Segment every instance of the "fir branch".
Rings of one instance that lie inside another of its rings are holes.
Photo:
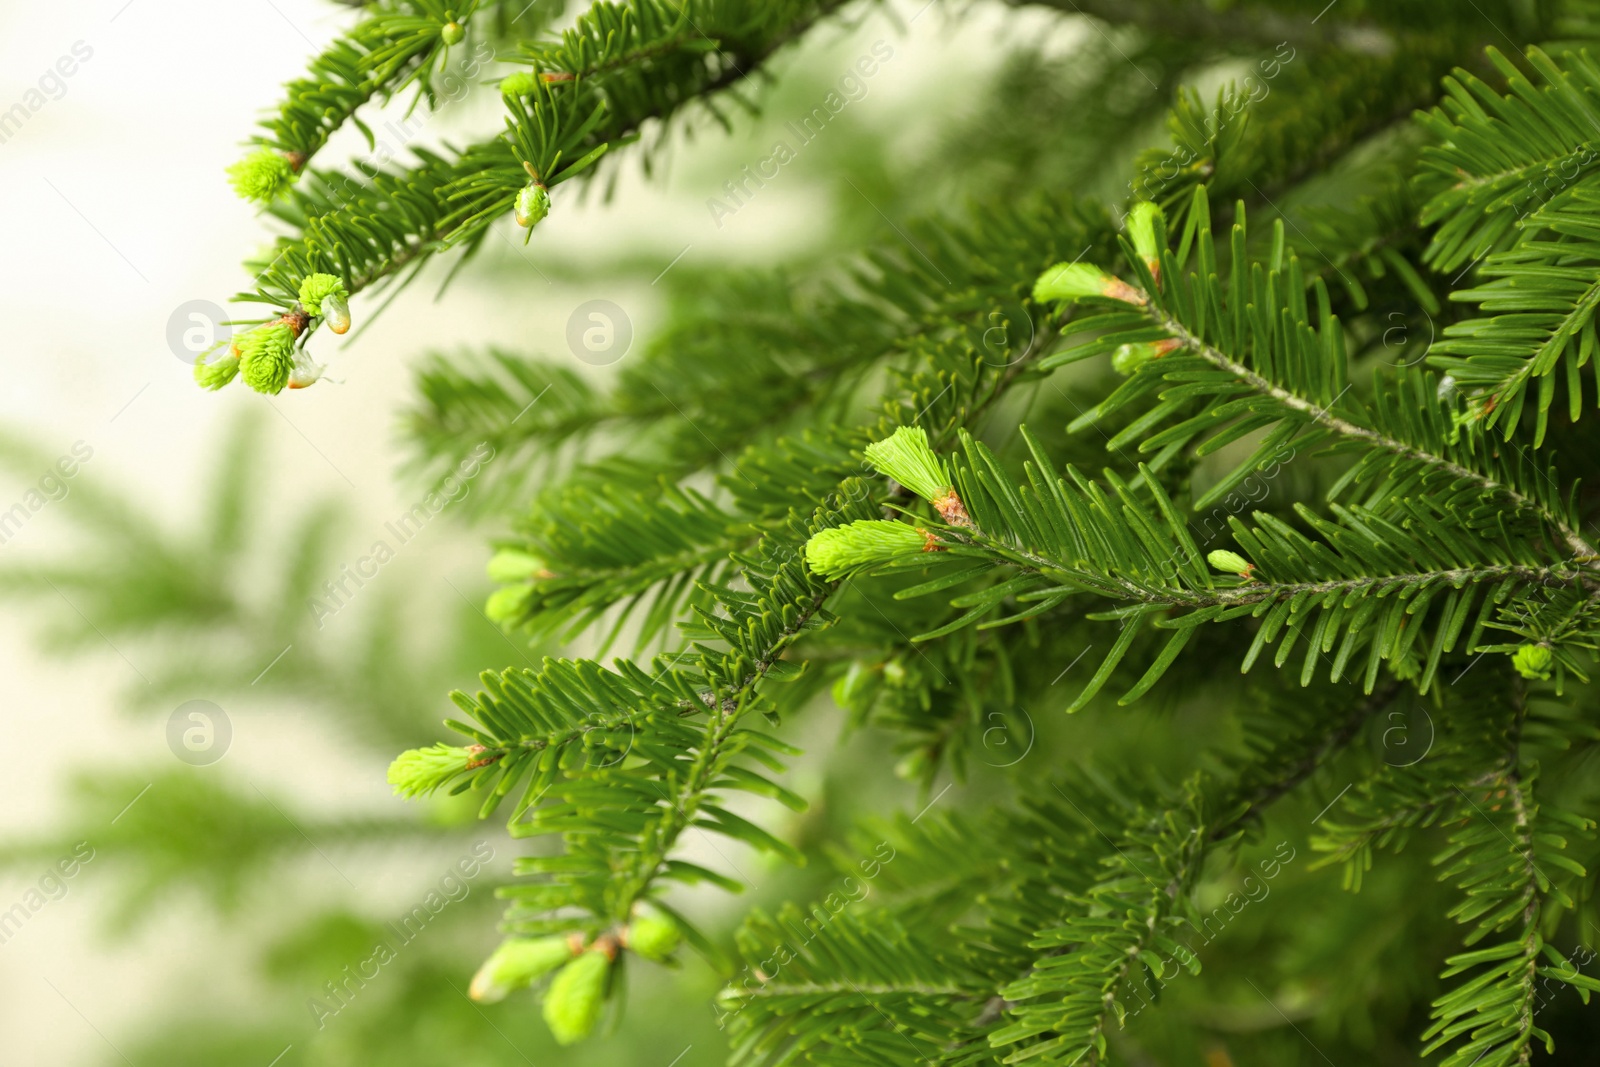
[[[533,80],[526,91],[508,95],[507,134],[445,157],[419,151],[420,165],[407,172],[383,173],[368,168],[364,183],[328,175],[323,182],[338,189],[338,207],[309,220],[299,238],[280,239],[273,262],[257,278],[258,293],[239,297],[292,309],[300,278],[318,271],[343,277],[351,295],[395,277],[433,253],[455,247],[475,250],[494,221],[508,213],[531,172],[539,185],[551,187],[582,173],[608,145],[635,134],[646,120],[664,118],[755,73],[772,54],[844,4],[845,0],[792,0],[754,16],[711,0],[695,0],[682,10],[664,0],[634,0],[630,5],[597,4],[557,43],[524,52],[524,60],[540,67],[593,63],[573,56],[615,55],[619,48],[634,55],[633,62],[599,72],[589,79]],[[641,47],[641,35],[653,32],[683,60],[658,74],[626,75],[659,62],[662,53]],[[402,212],[380,209],[397,196],[406,206]],[[684,21],[694,29],[689,37],[680,28]],[[704,62],[708,50],[716,53],[715,63]]]
[[[1330,405],[1317,404],[1269,381],[1197,337],[1166,311],[1151,309],[1150,315],[1169,335],[1181,341],[1185,348],[1311,423],[1343,438],[1361,443],[1423,466],[1459,482],[1472,484],[1487,492],[1505,496],[1515,508],[1533,513],[1557,531],[1575,558],[1591,566],[1597,557],[1595,548],[1558,513],[1500,480],[1389,435],[1334,414]]]

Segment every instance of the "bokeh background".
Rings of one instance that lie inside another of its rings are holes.
[[[259,113],[351,15],[324,0],[93,0],[69,5],[4,5],[0,26],[0,194],[0,310],[6,324],[0,404],[0,516],[21,505],[0,546],[0,1049],[2,1064],[524,1064],[556,1058],[530,1000],[480,1011],[460,991],[495,937],[492,886],[507,879],[515,848],[500,828],[447,801],[411,805],[390,796],[383,769],[395,751],[439,738],[448,689],[540,652],[482,618],[492,521],[475,521],[471,497],[444,508],[333,616],[318,620],[306,602],[427,492],[401,431],[415,394],[412,371],[432,354],[493,345],[570,360],[574,371],[603,378],[621,364],[577,357],[566,340],[575,309],[597,299],[622,309],[638,352],[710,273],[760,266],[827,269],[870,240],[909,240],[904,221],[1052,180],[1093,189],[1158,132],[1170,75],[1060,13],[912,0],[863,7],[780,58],[776,83],[754,89],[764,114],[673,128],[644,173],[637,148],[616,153],[585,193],[567,185],[529,247],[505,229],[440,297],[441,263],[380,316],[380,299],[355,300],[358,334],[317,349],[335,381],[276,397],[199,391],[171,338],[195,300],[222,305],[250,279],[240,264],[271,232],[223,178]],[[636,977],[625,1028],[558,1059],[561,1063],[720,1064],[727,1053],[708,1006],[716,976],[693,961],[680,972]],[[821,720],[814,746],[789,779],[804,794],[920,805],[869,732],[839,741],[838,721]],[[842,112],[748,203],[720,219],[708,204],[880,41],[893,51]],[[498,95],[488,89],[409,120],[397,104],[373,121],[383,151],[481,136],[500,124]],[[1126,72],[1125,92],[1049,144],[1013,133],[1007,115],[1061,109],[1076,79],[1111,62]],[[332,1017],[314,1007],[385,931],[434,892],[448,903]],[[788,832],[809,847],[837,838],[826,800]],[[704,861],[739,867],[762,895],[761,860],[729,852]],[[373,154],[348,130],[324,159]],[[473,878],[450,877],[460,858],[494,854]],[[715,922],[719,903],[687,904]]]

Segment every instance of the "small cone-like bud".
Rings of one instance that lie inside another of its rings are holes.
[[[388,769],[387,780],[394,788],[396,794],[412,797],[428,795],[468,769],[468,764],[480,755],[467,748],[439,743],[428,747],[409,750],[396,757]]]
[[[561,935],[536,939],[514,938],[504,941],[482,965],[473,977],[469,990],[470,999],[483,1003],[494,1003],[504,999],[509,993],[527,986],[538,978],[570,961],[582,947],[573,945],[573,939]]]
[[[295,178],[296,168],[291,160],[275,150],[263,147],[253,152],[240,161],[228,167],[227,172],[234,189],[242,198],[268,204]]]
[[[515,218],[518,225],[529,230],[549,215],[551,203],[548,191],[541,183],[534,181],[520,189],[515,201]]]
[[[1248,577],[1253,570],[1253,565],[1243,557],[1234,552],[1226,550],[1216,550],[1208,554],[1207,559],[1212,567],[1223,572]]]
[[[296,334],[291,325],[278,321],[261,326],[245,334],[238,342],[241,375],[246,384],[256,391],[268,394],[280,393],[289,382],[295,362],[294,343]]]
[[[453,46],[460,43],[464,39],[465,29],[457,21],[450,21],[441,28],[440,37],[447,46]]]
[[[498,85],[503,96],[522,96],[533,92],[537,83],[537,78],[532,72],[522,71],[506,76]]]
[[[1132,243],[1154,279],[1160,281],[1160,249],[1155,225],[1161,218],[1161,210],[1154,202],[1142,201],[1133,205],[1127,218],[1127,230]]]
[[[508,548],[499,550],[491,559],[486,568],[488,576],[494,581],[500,583],[508,583],[526,581],[541,577],[549,577],[550,573],[543,559],[526,551]]]
[[[1159,358],[1181,347],[1182,342],[1175,338],[1171,338],[1157,342],[1131,343],[1120,345],[1114,352],[1112,358],[1113,369],[1120,374],[1128,377],[1151,360]]]
[[[874,468],[930,502],[951,490],[952,481],[942,461],[928,444],[926,432],[920,427],[902,426],[886,439],[868,445],[864,451],[865,458]]]
[[[829,579],[840,578],[864,568],[926,551],[927,547],[923,532],[907,524],[885,520],[860,520],[843,526],[822,530],[810,538],[805,547],[806,562],[812,571]]]
[[[1081,263],[1062,263],[1048,269],[1037,279],[1032,296],[1038,302],[1047,302],[1082,299],[1088,297],[1106,297],[1141,306],[1148,304],[1148,297],[1133,286],[1091,264]]]
[[[543,1017],[559,1044],[569,1045],[586,1038],[592,1032],[602,1013],[611,961],[606,952],[588,951],[567,963],[557,974],[546,993],[543,1005]]]
[[[667,918],[656,916],[635,917],[625,932],[625,944],[628,949],[647,959],[662,961],[668,959],[677,948],[681,940],[681,934],[676,924]]]
[[[211,390],[218,390],[232,382],[239,373],[241,361],[238,348],[231,344],[222,351],[200,359],[194,364],[194,378],[201,387]]]
[[[1550,648],[1541,644],[1524,644],[1513,654],[1513,666],[1523,678],[1533,680],[1548,680],[1551,676],[1554,657]]]
[[[903,426],[887,439],[868,445],[864,452],[865,458],[878,470],[930,502],[947,524],[969,527],[973,524],[962,501],[952,486],[952,481],[942,461],[928,444],[926,432],[920,427]],[[926,550],[937,550],[935,544],[929,543]]]
[[[493,622],[503,625],[513,625],[522,620],[526,613],[534,593],[533,587],[529,584],[506,585],[496,590],[488,597],[485,607],[485,613]]]

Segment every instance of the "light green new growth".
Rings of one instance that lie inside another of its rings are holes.
[[[452,21],[445,24],[441,29],[440,37],[447,46],[453,46],[460,43],[465,38],[465,29],[460,23]]]
[[[294,332],[287,324],[275,322],[257,328],[244,335],[238,343],[240,354],[240,368],[244,382],[259,393],[277,394],[288,384],[294,362]]]
[[[551,204],[550,196],[547,189],[540,182],[534,181],[523,187],[517,195],[514,207],[515,219],[519,226],[530,229],[549,215]]]
[[[468,748],[437,743],[431,746],[405,751],[395,758],[388,769],[387,780],[397,795],[416,797],[430,794],[464,771],[474,755]]]
[[[498,583],[507,583],[527,581],[547,570],[545,560],[519,549],[500,549],[490,560],[486,568],[488,577]]]
[[[1131,375],[1155,357],[1158,352],[1152,343],[1127,343],[1118,347],[1112,355],[1112,366],[1115,372],[1124,376]]]
[[[862,568],[928,550],[928,541],[924,533],[904,523],[885,520],[860,520],[849,524],[821,531],[811,537],[805,547],[806,561],[812,571],[830,579],[837,579]]]
[[[1207,559],[1211,566],[1217,570],[1243,576],[1248,574],[1252,569],[1252,564],[1240,555],[1229,550],[1215,550],[1208,554]]]
[[[677,925],[669,919],[655,916],[646,916],[634,920],[628,927],[626,941],[627,947],[642,957],[659,962],[668,959],[679,946],[681,935]]]
[[[873,467],[926,500],[931,501],[949,491],[952,485],[950,477],[942,461],[928,444],[926,432],[919,426],[902,426],[888,438],[868,445],[864,451],[865,458]]]
[[[560,1044],[569,1045],[582,1040],[590,1034],[599,1020],[603,1008],[605,989],[610,968],[610,960],[602,951],[588,951],[573,960],[559,971],[546,993],[543,1005],[543,1016],[553,1035]]]
[[[536,979],[554,970],[574,957],[573,943],[565,935],[541,938],[514,938],[504,941],[482,965],[473,977],[469,990],[470,999],[484,1003],[494,1003],[504,999],[509,993],[527,986]]]
[[[533,587],[528,584],[516,584],[505,586],[492,592],[486,601],[485,612],[494,623],[505,625],[512,625],[522,618],[527,609],[533,594]]]
[[[1159,264],[1160,251],[1156,234],[1156,221],[1161,218],[1161,211],[1158,205],[1149,201],[1140,201],[1131,208],[1126,221],[1129,237],[1139,255],[1154,274]]]
[[[342,279],[335,275],[323,273],[314,273],[307,276],[300,284],[298,293],[300,305],[310,314],[321,317],[324,313],[322,302],[331,296],[342,300],[348,298],[348,290]]]
[[[1543,645],[1523,645],[1513,654],[1513,666],[1524,679],[1547,681],[1552,675],[1553,654],[1551,649]]]
[[[245,199],[269,204],[295,177],[294,169],[288,159],[278,152],[268,148],[260,148],[228,167],[227,172],[234,190]]]
[[[521,71],[506,76],[499,84],[500,93],[505,96],[523,96],[533,92],[537,85],[537,77],[533,72]]]
[[[1062,263],[1049,268],[1038,277],[1033,290],[1033,298],[1040,302],[1048,302],[1079,299],[1085,297],[1104,295],[1107,288],[1115,279],[1095,265],[1084,263]]]
[[[230,383],[239,374],[241,361],[238,352],[230,345],[222,351],[200,359],[194,364],[194,378],[198,385],[209,390],[218,390]]]

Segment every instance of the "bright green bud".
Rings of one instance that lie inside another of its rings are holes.
[[[300,284],[298,294],[300,304],[311,316],[324,316],[323,302],[330,298],[344,299],[348,297],[347,287],[340,277],[326,273],[315,273],[308,275]]]
[[[1139,255],[1154,275],[1158,272],[1161,250],[1158,244],[1156,232],[1156,222],[1163,216],[1160,209],[1154,202],[1142,201],[1133,205],[1126,220],[1127,231],[1130,239]]]
[[[518,225],[529,230],[549,214],[551,202],[548,190],[538,181],[528,183],[519,191],[515,200],[515,218]]]
[[[570,961],[574,955],[573,945],[566,936],[554,936],[536,939],[516,938],[505,940],[482,965],[473,977],[468,993],[472,1000],[484,1003],[494,1003],[504,999],[509,993],[528,986],[536,979]]]
[[[1037,279],[1033,292],[1034,301],[1042,302],[1076,300],[1088,297],[1107,297],[1139,305],[1147,304],[1147,299],[1143,293],[1112,275],[1091,264],[1083,263],[1063,263],[1049,268]]]
[[[458,22],[452,21],[447,23],[441,28],[440,37],[447,46],[453,46],[460,43],[464,39],[465,30]]]
[[[501,92],[504,96],[521,96],[530,94],[535,90],[537,83],[536,75],[531,72],[524,71],[511,74],[501,80],[499,87]]]
[[[1126,376],[1131,375],[1155,357],[1153,346],[1146,343],[1128,343],[1120,346],[1113,352],[1112,367],[1117,373]]]
[[[587,1037],[598,1023],[604,1004],[605,992],[611,961],[603,951],[588,951],[568,963],[557,973],[546,994],[543,1005],[543,1017],[559,1044],[570,1045]]]
[[[218,390],[230,383],[239,373],[241,360],[237,351],[230,345],[222,351],[198,360],[194,366],[194,378],[201,387],[211,390]]]
[[[1112,358],[1112,367],[1116,372],[1125,376],[1131,375],[1148,362],[1166,355],[1181,346],[1182,342],[1174,338],[1155,342],[1128,343],[1120,346],[1114,351]]]
[[[1209,553],[1207,559],[1211,566],[1220,571],[1247,577],[1253,569],[1253,565],[1243,557],[1236,553],[1226,550],[1217,550]]]
[[[1551,676],[1551,669],[1554,657],[1550,647],[1537,644],[1524,644],[1518,648],[1513,657],[1513,666],[1523,678],[1533,680],[1548,680]]]
[[[508,583],[525,581],[548,573],[545,561],[540,558],[520,549],[501,549],[492,557],[487,566],[487,574],[496,583]]]
[[[860,520],[844,526],[823,530],[812,536],[805,546],[806,561],[813,572],[830,579],[839,578],[869,566],[929,550],[931,546],[928,536],[907,524],[884,520]]]
[[[228,168],[227,172],[234,189],[244,199],[268,203],[275,199],[278,194],[295,176],[294,167],[282,154],[264,146]]]
[[[239,340],[240,368],[245,383],[256,391],[268,394],[277,394],[287,385],[294,368],[294,346],[295,334],[289,325],[279,322],[275,322],[257,328],[247,333]]]
[[[675,923],[663,917],[647,916],[634,919],[627,929],[625,944],[628,948],[644,958],[660,962],[670,957],[681,941],[681,934]]]
[[[489,597],[485,606],[485,614],[495,623],[503,625],[512,625],[522,620],[525,616],[533,595],[533,587],[528,584],[520,583],[504,586],[494,591]]]
[[[428,747],[409,750],[397,756],[388,769],[387,779],[396,794],[411,797],[428,795],[467,770],[468,763],[473,761],[476,754],[472,749],[439,743]]]
[[[923,498],[931,501],[949,492],[952,482],[942,461],[929,446],[926,433],[921,427],[903,426],[887,439],[869,444],[864,451],[865,458],[873,467]]]

